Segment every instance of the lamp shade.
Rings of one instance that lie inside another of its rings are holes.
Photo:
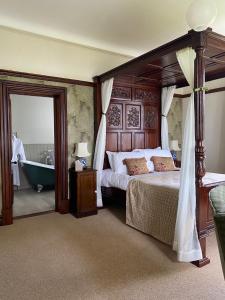
[[[76,147],[75,156],[80,157],[85,157],[90,156],[90,152],[89,154],[87,147],[87,143],[85,142],[81,142],[83,143],[77,143]]]
[[[217,7],[215,3],[215,0],[194,0],[189,7],[187,11],[186,16],[187,23],[191,29],[195,30],[196,31],[201,31],[205,30],[213,24],[216,18],[217,14]]]
[[[170,150],[175,151],[181,151],[181,149],[180,149],[178,144],[178,140],[171,140],[170,143]]]

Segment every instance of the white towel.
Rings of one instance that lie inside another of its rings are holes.
[[[12,165],[13,181],[13,185],[20,186],[20,180],[18,162],[20,160],[26,160],[26,158],[22,141],[13,135],[12,142],[12,162],[16,162],[16,164],[13,163]]]
[[[26,160],[23,144],[21,140],[17,138],[13,135],[12,142],[12,160],[13,162],[17,162],[19,160]]]

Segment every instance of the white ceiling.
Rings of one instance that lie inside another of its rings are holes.
[[[185,21],[185,14],[189,4],[193,0],[16,0],[0,0],[0,25],[27,31],[59,39],[101,49],[128,55],[135,56],[139,55],[165,43],[181,35],[186,33],[189,29]],[[213,30],[225,35],[225,0],[211,0],[217,3],[219,13],[216,21],[213,27]]]

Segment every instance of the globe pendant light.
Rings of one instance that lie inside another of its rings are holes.
[[[213,24],[216,18],[217,14],[217,7],[215,3],[215,0],[194,0],[189,7],[186,14],[186,19],[188,24],[190,28],[196,31],[201,31],[205,30]]]

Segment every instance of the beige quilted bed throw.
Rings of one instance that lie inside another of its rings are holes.
[[[173,244],[175,226],[179,191],[177,187],[162,186],[156,185],[152,185],[152,178],[146,178],[140,179],[135,179],[130,181],[127,189],[126,208],[126,223],[131,226],[169,245]]]

